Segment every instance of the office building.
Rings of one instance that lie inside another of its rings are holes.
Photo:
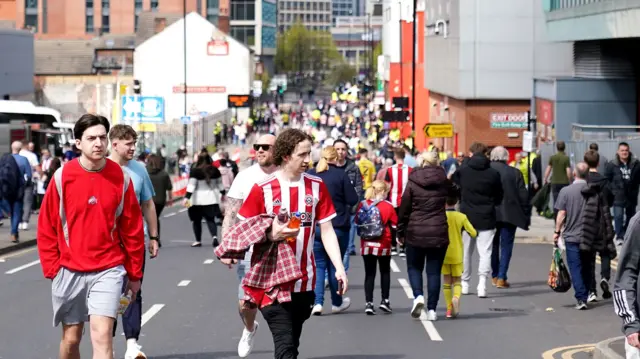
[[[604,0],[538,0],[537,7],[544,9],[544,19],[547,35],[550,40],[569,46],[573,43],[573,76],[538,77],[534,79],[532,107],[537,116],[539,127],[538,135],[543,135],[545,140],[559,140],[609,138],[612,130],[605,126],[636,126],[640,123],[639,104],[639,88],[640,58],[637,54],[640,43],[640,28],[637,24],[640,19],[640,4],[636,1]],[[588,125],[597,125],[601,128],[585,131],[574,128],[573,124]]]
[[[274,58],[276,50],[277,28],[277,9],[276,0],[231,0],[231,9],[230,32],[231,36],[250,47],[259,56],[261,61],[270,74],[273,74],[274,62]]]
[[[301,23],[311,30],[329,31],[332,24],[332,0],[307,0],[303,1],[293,0],[280,0],[278,3],[278,27],[281,32],[285,31],[297,22]]]

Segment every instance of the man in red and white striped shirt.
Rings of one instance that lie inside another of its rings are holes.
[[[262,181],[255,184],[238,212],[238,218],[244,219],[267,213],[278,214],[281,209],[285,209],[290,213],[301,212],[301,224],[295,240],[288,242],[294,252],[303,277],[294,284],[291,303],[282,303],[276,302],[260,309],[271,330],[274,342],[276,359],[298,358],[299,340],[303,323],[310,317],[315,297],[314,291],[316,266],[313,252],[316,224],[320,228],[323,245],[336,270],[336,277],[343,285],[342,295],[346,290],[348,284],[337,239],[331,221],[336,215],[331,196],[321,178],[305,173],[309,166],[312,140],[308,135],[298,129],[287,129],[277,137],[274,147],[274,164],[282,168]]]
[[[404,164],[405,150],[401,148],[394,149],[394,156],[395,164],[387,169],[387,172],[385,177],[385,181],[390,184],[389,201],[395,209],[397,216],[405,188],[406,189],[409,176],[412,170],[409,166]],[[395,230],[393,230],[392,237],[392,255],[397,255],[397,239]],[[404,257],[405,255],[404,247],[401,245],[400,252],[400,256]]]

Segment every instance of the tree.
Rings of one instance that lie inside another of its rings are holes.
[[[346,82],[352,81],[357,74],[357,70],[343,60],[333,67],[328,75],[327,80],[328,84],[333,87]]]
[[[262,81],[262,92],[267,94],[270,83],[271,78],[269,73],[266,68],[263,67],[263,71],[261,75],[260,74],[258,79]]]
[[[340,61],[341,56],[338,50],[330,32],[326,31],[316,31],[307,29],[301,22],[297,22],[285,32],[278,35],[275,63],[279,73],[295,72],[300,73],[309,71],[318,72],[325,71]]]

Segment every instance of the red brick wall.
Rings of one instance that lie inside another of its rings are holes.
[[[0,0],[0,20],[6,20],[15,21],[15,20],[17,13],[17,7],[16,0]]]

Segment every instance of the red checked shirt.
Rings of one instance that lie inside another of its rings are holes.
[[[318,177],[303,173],[299,181],[291,182],[279,178],[277,173],[262,181],[255,184],[238,213],[238,217],[242,220],[262,214],[277,214],[282,207],[291,212],[301,212],[301,225],[299,234],[296,241],[288,242],[295,254],[296,260],[303,275],[295,284],[293,292],[303,292],[315,290],[315,260],[313,254],[313,247],[316,224],[321,224],[332,220],[336,214],[329,192],[322,180]],[[252,263],[253,263],[257,253],[253,252]]]
[[[361,255],[387,256],[391,255],[391,247],[392,245],[390,228],[396,228],[398,219],[396,212],[390,202],[386,201],[382,201],[377,204],[377,207],[380,213],[382,223],[385,227],[382,236],[379,240],[366,241],[362,239],[361,250]],[[366,204],[370,205],[374,202],[368,199]],[[362,206],[362,202],[358,206],[358,211]]]

